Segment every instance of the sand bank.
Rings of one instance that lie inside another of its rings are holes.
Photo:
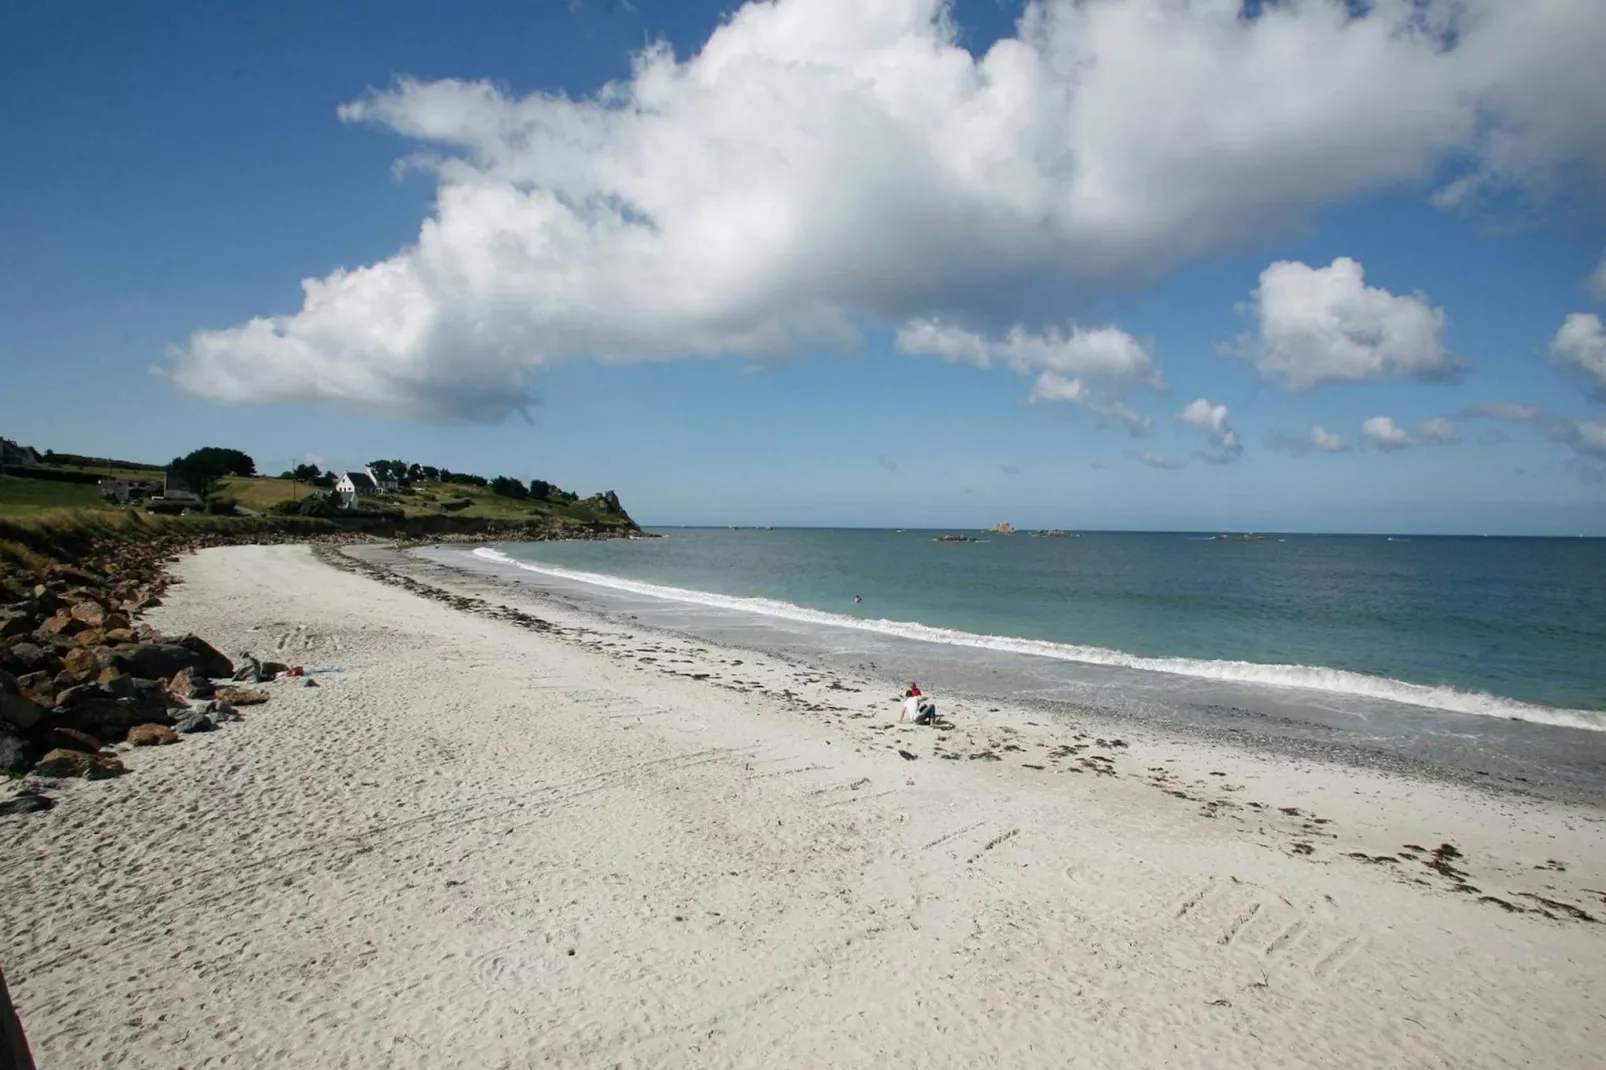
[[[541,625],[512,619],[513,594],[471,613],[322,564],[304,547],[211,549],[185,561],[156,625],[334,672],[309,689],[285,680],[241,724],[167,748],[129,752],[126,778],[68,785],[54,811],[0,820],[0,958],[40,1067],[474,1067],[579,1066],[1596,1067],[1606,1034],[1606,923],[1606,874],[1601,812],[1595,808],[1263,755],[1092,722],[1048,724],[1021,711],[948,704],[949,730],[892,727],[891,682],[828,675],[772,658],[641,632],[532,602]]]

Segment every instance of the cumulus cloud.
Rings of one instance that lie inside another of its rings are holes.
[[[1164,384],[1146,347],[1130,334],[1112,325],[1093,328],[1073,327],[1067,335],[1053,328],[1038,334],[1017,326],[995,341],[979,333],[932,319],[916,319],[901,325],[894,340],[899,351],[914,355],[932,355],[985,367],[1001,362],[1021,372],[1043,369],[1070,376],[1087,376],[1160,387]]]
[[[1027,7],[1015,34],[972,56],[942,0],[777,0],[743,5],[685,58],[659,43],[636,56],[630,77],[590,96],[510,95],[486,82],[405,80],[341,107],[343,120],[380,125],[420,144],[410,159],[438,181],[432,212],[413,242],[386,260],[304,281],[300,310],[195,333],[174,352],[174,381],[187,391],[228,402],[339,401],[382,413],[440,420],[499,420],[526,403],[534,374],[554,361],[777,355],[859,345],[864,331],[935,316],[995,329],[1044,317],[1045,309],[1003,311],[1027,292],[1062,295],[1150,280],[1181,263],[1296,231],[1319,207],[1449,171],[1470,203],[1481,190],[1515,186],[1544,194],[1569,174],[1589,184],[1606,175],[1606,19],[1579,0],[1376,0],[1363,6],[1328,0],[1265,5],[1247,16],[1237,0],[1038,0]],[[1335,329],[1338,340],[1400,374],[1433,371],[1438,321],[1424,303],[1374,298],[1357,314],[1387,339]],[[1355,376],[1355,362],[1306,361],[1305,379]]]
[[[1397,296],[1384,289],[1365,285],[1363,265],[1351,258],[1340,257],[1322,269],[1291,261],[1274,262],[1263,271],[1249,305],[1258,322],[1258,334],[1241,337],[1222,353],[1252,360],[1265,379],[1281,379],[1289,391],[1305,391],[1325,382],[1354,382],[1406,376],[1432,380],[1453,377],[1464,364],[1444,349],[1442,338],[1445,321],[1444,311],[1431,305],[1423,294]]]
[[[1574,313],[1569,315],[1551,342],[1550,349],[1553,357],[1563,368],[1582,373],[1593,381],[1593,391],[1597,399],[1606,401],[1606,327],[1598,315],[1591,313]]]
[[[1024,374],[1038,373],[1029,397],[1030,402],[1061,402],[1075,404],[1120,423],[1136,434],[1148,431],[1153,419],[1130,408],[1123,399],[1129,389],[1140,386],[1163,390],[1165,384],[1147,348],[1130,334],[1111,325],[1094,328],[1073,327],[1068,334],[1052,329],[1037,334],[1018,326],[994,341],[977,332],[932,319],[914,319],[900,326],[894,342],[899,351],[912,355],[934,356],[984,367],[1002,364]]]
[[[1212,451],[1201,451],[1196,454],[1200,459],[1213,463],[1226,463],[1242,455],[1242,446],[1237,432],[1227,424],[1228,408],[1223,404],[1212,405],[1206,398],[1199,398],[1188,404],[1177,416],[1184,423],[1205,431],[1213,447]]]
[[[1420,425],[1417,432],[1417,441],[1427,444],[1452,444],[1459,441],[1459,428],[1452,420],[1440,417],[1428,420]]]
[[[1315,425],[1310,429],[1309,440],[1313,447],[1324,452],[1341,452],[1346,451],[1350,448],[1343,438],[1338,435],[1328,431],[1319,425]]]
[[[1377,416],[1365,420],[1362,425],[1362,440],[1370,446],[1381,451],[1394,451],[1417,445],[1450,445],[1460,441],[1460,429],[1453,420],[1441,417],[1427,420],[1418,426],[1414,435],[1397,425],[1390,416]]]
[[[1131,452],[1127,454],[1130,458],[1152,468],[1163,470],[1179,470],[1185,467],[1185,463],[1151,451],[1144,451],[1140,452]]]
[[[1571,448],[1582,457],[1606,461],[1606,423],[1600,422],[1558,419],[1551,422],[1547,430],[1550,438]]]
[[[1397,426],[1393,419],[1387,416],[1375,416],[1364,421],[1362,427],[1362,438],[1366,443],[1379,450],[1388,451],[1403,449],[1413,444],[1413,440],[1405,430]]]
[[[1075,404],[1122,424],[1133,434],[1144,434],[1152,425],[1152,417],[1136,412],[1118,398],[1109,396],[1091,387],[1080,378],[1068,378],[1053,370],[1041,372],[1034,384],[1028,399],[1033,403],[1046,402],[1061,402]]]
[[[1588,277],[1585,283],[1585,287],[1588,293],[1598,301],[1606,302],[1606,255],[1603,255],[1602,260]]]

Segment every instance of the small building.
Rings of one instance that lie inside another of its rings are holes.
[[[10,439],[0,438],[0,468],[35,468],[41,461],[41,457],[32,447],[24,446]]]
[[[352,506],[360,497],[379,494],[382,489],[370,469],[365,469],[360,471],[349,471],[344,473],[336,480],[334,489],[346,507]]]
[[[152,488],[148,481],[127,479],[108,478],[100,481],[99,486],[104,500],[117,504],[128,504],[140,501],[148,497]]]
[[[163,492],[160,498],[166,502],[198,507],[202,504],[202,496],[181,476],[168,469],[164,474]]]

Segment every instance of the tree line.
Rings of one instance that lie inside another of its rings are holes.
[[[527,483],[514,477],[500,475],[489,479],[473,473],[455,472],[446,468],[407,462],[398,459],[382,460],[369,461],[366,467],[381,481],[390,481],[404,487],[422,483],[437,483],[488,488],[494,493],[511,499],[563,502],[576,502],[580,497],[545,480],[531,480]],[[325,471],[313,464],[302,464],[281,474],[281,478],[295,480],[317,486],[332,487],[341,474],[333,469]]]

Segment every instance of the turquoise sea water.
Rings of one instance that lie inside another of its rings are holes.
[[[1606,728],[1606,540],[1286,535],[1239,543],[1190,534],[1090,533],[1060,537],[977,535],[981,543],[943,543],[930,531],[669,529],[660,540],[509,544],[477,551],[482,560],[562,582],[710,614],[763,619],[840,634],[843,643],[888,637],[965,650],[1034,657],[1092,671],[1110,667],[1186,681],[1212,681],[1322,696],[1403,703],[1438,710],[1584,728]]]

